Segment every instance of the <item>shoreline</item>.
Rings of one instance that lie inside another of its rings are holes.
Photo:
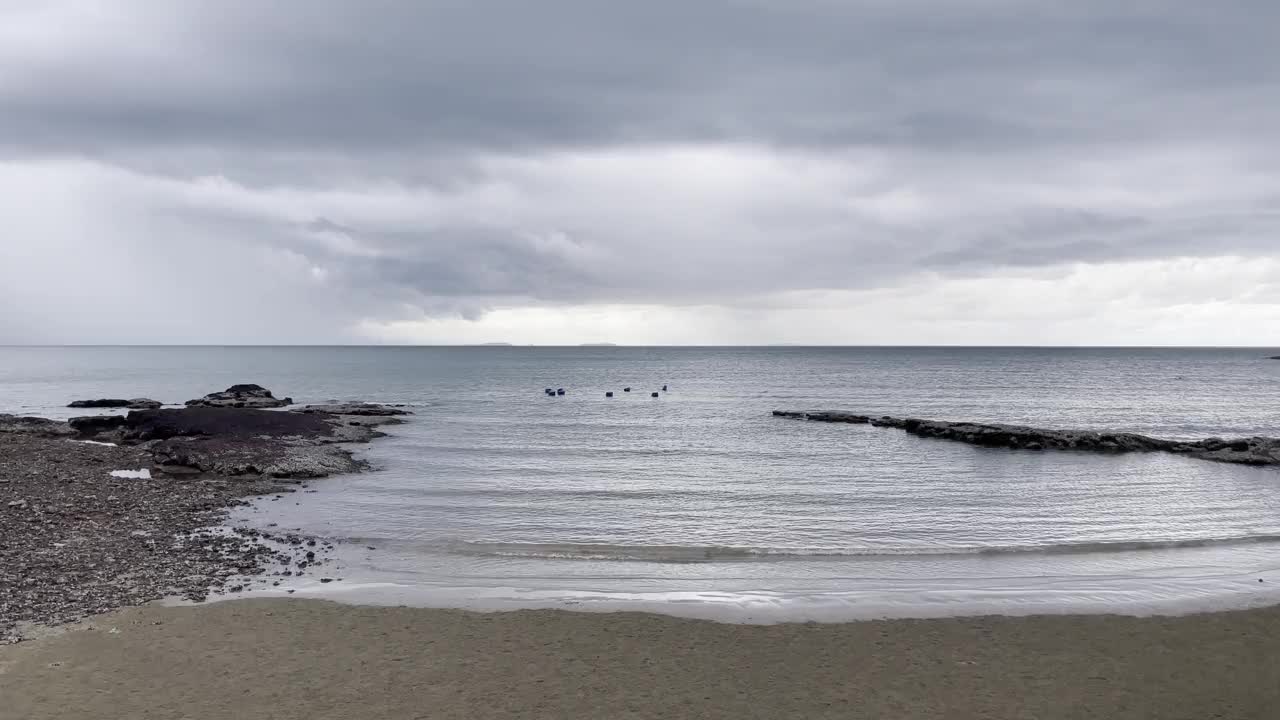
[[[367,470],[344,446],[384,436],[377,427],[400,422],[407,411],[366,403],[340,403],[273,412],[292,400],[277,400],[264,388],[248,384],[188,402],[184,410],[147,409],[124,416],[97,416],[61,421],[0,415],[0,502],[0,515],[79,536],[85,527],[115,543],[110,552],[75,558],[76,546],[55,535],[0,553],[0,591],[8,585],[28,594],[27,599],[0,599],[0,643],[21,641],[30,624],[61,624],[116,608],[160,600],[203,601],[211,596],[267,598],[291,595],[353,603],[468,609],[486,612],[555,609],[594,612],[645,612],[730,623],[849,622],[881,618],[963,618],[990,614],[1002,616],[1123,614],[1130,617],[1182,615],[1266,607],[1277,600],[1246,595],[1196,600],[1101,605],[1095,609],[1044,604],[1015,608],[970,600],[941,602],[931,597],[918,608],[894,607],[872,597],[820,597],[813,610],[779,611],[786,599],[769,592],[743,591],[742,607],[728,607],[724,597],[690,603],[690,596],[725,593],[679,589],[644,599],[624,590],[614,594],[594,588],[553,598],[534,588],[511,588],[510,595],[536,599],[486,596],[472,602],[461,598],[467,587],[443,588],[447,601],[418,601],[412,585],[390,588],[389,598],[357,589],[364,578],[342,578],[341,543],[269,525],[228,524],[229,514],[238,506],[279,501],[300,490],[311,493],[306,480]],[[109,489],[104,508],[101,493],[83,495],[90,507],[56,502],[103,483]],[[105,471],[140,467],[158,472],[155,478],[104,478]],[[103,533],[101,516],[125,517]],[[240,408],[246,397],[274,410]],[[155,403],[145,399],[89,401],[96,403]],[[43,575],[45,587],[24,587]],[[71,573],[57,565],[72,556]],[[180,502],[154,507],[160,497]],[[123,585],[110,579],[122,575],[131,579]],[[326,584],[349,579],[353,587]],[[136,514],[148,512],[154,522],[147,522]],[[26,464],[39,463],[28,478]]]
[[[8,710],[24,718],[234,717],[313,718],[663,717],[1128,718],[1273,718],[1280,707],[1280,607],[1152,618],[1105,615],[990,616],[925,620],[876,620],[827,624],[736,625],[642,613],[582,613],[548,610],[491,613],[338,604],[324,601],[250,599],[183,607],[147,606],[116,611],[0,651],[0,690]]]
[[[293,403],[255,385],[242,385],[189,402],[184,409],[157,409],[149,399],[81,402],[149,404],[126,415],[93,415],[63,421],[0,414],[0,645],[18,643],[45,626],[56,626],[117,609],[177,596],[200,602],[213,594],[237,593],[255,586],[279,585],[282,578],[317,574],[328,563],[333,544],[324,539],[273,527],[260,529],[228,526],[231,509],[270,495],[273,503],[308,487],[309,480],[368,470],[346,447],[385,436],[377,427],[398,423],[407,410],[365,403],[341,403],[274,411]]]

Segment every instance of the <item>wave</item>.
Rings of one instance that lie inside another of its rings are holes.
[[[1100,553],[1258,544],[1280,541],[1280,533],[1242,536],[1207,538],[1082,542],[1076,543],[951,547],[788,548],[769,548],[730,546],[624,545],[580,543],[449,542],[445,548],[452,553],[483,557],[675,563],[707,563],[812,560],[870,557],[906,557],[913,556]]]

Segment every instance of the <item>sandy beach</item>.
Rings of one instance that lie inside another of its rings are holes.
[[[1280,608],[1173,617],[1057,616],[874,621],[842,624],[732,625],[634,613],[601,614],[542,611],[482,614],[463,611],[347,606],[312,600],[237,600],[202,606],[130,608],[31,641],[0,649],[0,690],[6,718],[43,719],[246,718],[666,718],[1273,718],[1280,717]]]

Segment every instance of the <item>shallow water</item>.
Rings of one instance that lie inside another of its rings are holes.
[[[70,399],[143,395],[174,403],[238,382],[257,382],[302,401],[365,399],[412,404],[416,417],[362,452],[380,471],[324,481],[287,503],[263,503],[244,517],[351,541],[340,550],[342,583],[292,585],[297,592],[364,601],[483,607],[551,606],[660,609],[681,614],[755,620],[1064,610],[1143,612],[1241,605],[1269,600],[1280,579],[1280,472],[1160,455],[1104,456],[983,449],[866,426],[830,425],[772,418],[771,409],[822,409],[1140,432],[1169,438],[1280,434],[1280,362],[1266,360],[1269,350],[653,348],[0,348],[0,406],[10,411],[67,416]],[[545,387],[566,387],[565,397],[545,397]]]

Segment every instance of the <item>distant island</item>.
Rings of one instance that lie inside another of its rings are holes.
[[[512,347],[514,344],[507,342],[487,342],[485,343],[481,343],[480,346],[489,347]]]
[[[617,343],[603,342],[596,343],[580,343],[578,347],[617,347]]]

